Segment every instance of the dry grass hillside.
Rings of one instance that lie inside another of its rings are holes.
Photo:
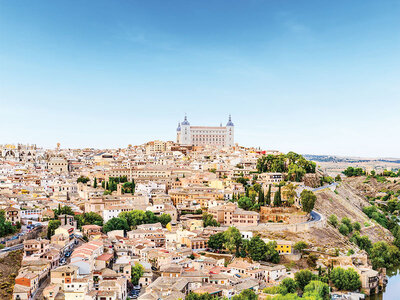
[[[382,183],[378,182],[373,178],[367,182],[365,176],[359,177],[347,178],[342,182],[337,187],[335,192],[327,188],[316,192],[317,200],[314,208],[328,218],[331,214],[335,214],[338,218],[339,222],[344,217],[350,218],[352,222],[359,222],[361,226],[361,235],[367,235],[373,243],[384,240],[389,242],[393,240],[393,237],[389,231],[370,219],[363,213],[362,208],[370,205],[365,196],[373,196],[380,191],[388,188],[396,191],[400,189],[400,183]],[[358,249],[354,244],[350,243],[348,238],[339,233],[339,230],[328,224],[325,228],[312,228],[308,231],[304,231],[295,233],[286,231],[280,232],[275,232],[265,231],[261,232],[262,236],[274,240],[290,240],[295,242],[300,241],[306,241],[311,244],[314,249],[319,248],[324,251],[328,251],[338,248],[344,253],[351,248],[355,250]]]
[[[18,251],[13,251],[8,253],[4,255],[0,259],[0,299],[12,299],[13,287],[15,283],[15,278],[21,265],[22,257],[22,250]]]
[[[376,193],[383,189],[388,188],[388,184],[380,183],[373,179],[372,178],[371,183],[366,183],[366,177],[358,177],[354,178],[347,178],[336,188],[336,192],[326,189],[316,192],[317,198],[315,209],[322,213],[327,217],[334,213],[340,221],[343,217],[348,217],[354,222],[360,222],[362,229],[360,234],[368,235],[371,241],[375,242],[384,240],[388,241],[392,241],[393,237],[389,231],[370,219],[362,212],[362,207],[370,205],[365,196],[366,195],[364,191],[368,191],[369,195]]]
[[[266,237],[272,240],[289,240],[295,242],[301,241],[305,241],[310,244],[314,248],[320,248],[321,250],[329,252],[331,250],[338,248],[345,252],[351,248],[355,249],[354,245],[349,242],[347,238],[342,235],[334,228],[330,226],[325,227],[327,228],[312,228],[308,231],[296,232],[296,233],[287,231],[279,232],[271,232],[265,231],[261,233],[263,237]]]
[[[344,184],[354,193],[362,197],[366,197],[367,196],[372,197],[376,197],[378,193],[384,190],[389,190],[396,191],[400,190],[400,179],[395,182],[388,181],[384,183],[378,181],[374,178],[369,178],[369,179],[365,176],[360,176],[358,177],[345,178]]]

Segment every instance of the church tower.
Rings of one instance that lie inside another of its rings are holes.
[[[184,120],[181,124],[180,145],[184,145],[188,146],[192,145],[191,132],[190,128],[190,124],[187,119],[187,118],[186,114]]]
[[[226,145],[229,147],[233,147],[234,145],[234,125],[231,119],[231,115],[229,115],[229,119],[227,124],[226,125],[226,131],[227,129],[226,136]]]

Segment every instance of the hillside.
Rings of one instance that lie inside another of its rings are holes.
[[[365,175],[359,177],[347,178],[337,187],[335,192],[328,189],[326,189],[316,192],[317,198],[315,209],[328,217],[332,214],[336,215],[340,221],[344,217],[350,218],[352,222],[359,222],[362,228],[360,233],[363,235],[368,235],[372,242],[383,241],[381,240],[392,241],[393,237],[389,231],[370,219],[362,212],[362,207],[370,205],[365,196],[368,195],[373,196],[381,190],[389,188],[391,189],[400,184],[386,183],[381,183],[372,178],[367,183]]]
[[[15,278],[21,265],[22,257],[22,250],[18,251],[13,251],[8,253],[2,254],[2,257],[0,259],[0,299],[12,299],[12,293],[15,282]]]
[[[361,176],[355,177],[346,178],[344,184],[356,194],[362,197],[366,197],[367,196],[372,197],[376,197],[379,192],[383,190],[389,190],[396,191],[400,190],[400,180],[398,179],[396,183],[394,178],[393,182],[389,181],[383,183],[378,181],[374,178],[369,178],[369,179],[365,176]]]

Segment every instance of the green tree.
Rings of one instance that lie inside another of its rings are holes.
[[[260,188],[258,194],[258,203],[260,206],[264,205],[264,193],[262,188]]]
[[[191,292],[186,296],[185,300],[218,300],[218,298],[217,296],[213,296],[207,293],[200,294],[196,294],[196,293]]]
[[[75,215],[75,219],[77,222],[78,227],[80,228],[85,225],[89,225],[94,224],[94,225],[103,226],[103,219],[99,214],[92,212],[88,212],[90,213],[86,213],[79,215]]]
[[[301,252],[302,250],[303,252],[303,250],[308,248],[308,244],[307,243],[303,241],[298,241],[300,242],[296,242],[294,246],[294,249]]]
[[[215,250],[223,249],[223,246],[225,242],[224,232],[220,232],[210,236],[209,239],[208,243],[208,247]]]
[[[332,226],[336,228],[338,224],[338,219],[336,215],[332,214],[333,215],[330,215],[328,219],[328,223],[332,225]]]
[[[158,217],[152,212],[150,211],[135,210],[127,212],[123,212],[119,214],[119,218],[125,219],[129,227],[134,229],[135,228],[139,225],[144,224],[153,224],[159,222],[164,226],[166,226],[171,220],[171,216],[168,214],[163,214],[159,217]]]
[[[374,269],[383,268],[392,268],[400,264],[400,250],[396,246],[390,245],[383,241],[373,243],[372,249],[370,251],[370,258],[372,265]]]
[[[354,243],[362,250],[364,250],[369,253],[372,247],[372,243],[369,239],[368,236],[360,236],[359,232],[355,232],[351,238],[350,241]]]
[[[313,254],[315,253],[310,253],[307,258],[307,263],[309,267],[314,268],[316,267],[316,262],[318,259],[317,255]]]
[[[276,250],[277,244],[275,241],[271,241],[267,243],[266,242],[267,248],[267,250],[265,256],[265,260],[269,262],[275,263],[275,264],[279,263],[280,259],[280,257],[278,251]]]
[[[84,176],[80,176],[77,180],[77,183],[81,183],[85,184],[91,180],[89,178]]]
[[[219,227],[220,225],[213,217],[213,215],[207,213],[203,213],[202,219],[203,221],[203,226],[206,227],[210,226],[213,227]]]
[[[328,284],[320,281],[314,280],[312,280],[304,289],[304,296],[305,298],[313,295],[319,296],[318,297],[323,300],[327,300],[331,298],[329,296],[330,294],[330,290]],[[315,298],[316,300],[319,298]]]
[[[245,210],[250,210],[253,206],[254,204],[252,200],[248,197],[241,197],[238,201],[238,206],[241,208]]]
[[[291,278],[284,278],[280,284],[280,289],[279,289],[281,294],[294,293],[296,292],[297,288],[297,283]]]
[[[356,176],[360,176],[365,175],[365,171],[361,168],[357,168],[349,167],[344,171],[343,170],[343,174],[344,174],[349,177]]]
[[[292,181],[301,182],[303,177],[306,173],[306,170],[303,168],[293,163],[289,165],[288,172],[288,177],[290,181]]]
[[[279,254],[276,250],[276,244],[273,242],[269,243],[265,243],[259,236],[254,236],[256,237],[252,237],[250,241],[246,244],[246,249],[245,249],[249,256],[255,261],[266,261],[279,262]]]
[[[279,191],[275,192],[274,199],[274,206],[277,207],[281,206],[282,203],[281,198],[281,185],[280,187],[279,185],[278,190]]]
[[[361,226],[359,222],[354,222],[353,225],[354,230],[359,231],[361,230]]]
[[[311,281],[316,279],[316,277],[311,271],[306,269],[306,270],[303,269],[296,273],[295,274],[295,280],[298,286],[301,290],[304,290],[305,286],[307,286],[310,282]]]
[[[350,232],[349,227],[348,229],[347,225],[342,223],[339,228],[339,231],[342,235],[347,236]]]
[[[287,206],[289,206],[289,207],[293,205],[295,201],[296,195],[297,197],[296,186],[294,184],[290,183],[291,184],[286,185],[286,189],[285,194],[287,202]]]
[[[96,176],[94,179],[94,183],[93,187],[96,188],[97,188],[97,179]]]
[[[361,286],[361,282],[359,274],[353,269],[352,268],[346,269],[346,270],[340,267],[336,267],[331,271],[330,275],[330,279],[337,289],[342,290],[346,290],[353,291],[359,289]]]
[[[235,295],[232,299],[233,300],[257,300],[258,298],[258,297],[253,290],[247,289],[245,290],[243,290],[239,295]]]
[[[242,243],[242,239],[240,231],[235,227],[231,226],[224,232],[224,238],[225,240],[224,247],[232,252],[235,251],[237,252],[235,253],[239,253],[239,250]]]
[[[138,285],[139,281],[139,279],[143,276],[144,272],[144,268],[141,264],[137,263],[135,263],[135,265],[131,267],[131,280],[132,284],[137,285]]]
[[[50,240],[56,229],[60,226],[61,226],[61,222],[58,220],[50,220],[48,223],[47,234],[47,238]]]
[[[341,223],[346,225],[348,227],[350,234],[353,230],[353,227],[351,221],[348,217],[344,217],[343,219],[342,217]]]
[[[11,222],[7,221],[5,216],[5,212],[4,210],[0,210],[0,237],[3,237],[13,233],[18,229],[17,226],[13,226],[13,225]]]
[[[168,214],[163,213],[159,218],[159,221],[162,225],[164,227],[169,223],[170,223],[172,219],[170,215]]]
[[[246,189],[247,185],[248,179],[243,177],[244,176],[242,176],[238,178],[237,177],[236,182],[241,183]]]
[[[313,210],[316,200],[317,199],[315,194],[312,191],[304,190],[301,193],[300,198],[302,206],[302,210],[307,213],[311,213],[312,209]]]
[[[113,218],[106,222],[103,227],[103,231],[106,233],[110,231],[117,230],[122,230],[126,231],[129,230],[129,227],[127,222],[126,219],[117,217],[119,218]]]
[[[266,197],[265,198],[265,203],[266,205],[270,205],[271,203],[271,185],[269,185]]]
[[[67,206],[65,206],[61,207],[59,203],[58,209],[54,209],[53,211],[56,219],[60,215],[64,215],[62,214],[74,216],[75,215],[71,207]]]

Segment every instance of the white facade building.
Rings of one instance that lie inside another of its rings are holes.
[[[204,146],[209,145],[223,147],[234,147],[234,125],[231,120],[231,116],[229,116],[229,120],[224,128],[222,125],[213,127],[203,126],[191,126],[185,115],[184,121],[178,124],[177,133],[177,143],[184,146]]]

